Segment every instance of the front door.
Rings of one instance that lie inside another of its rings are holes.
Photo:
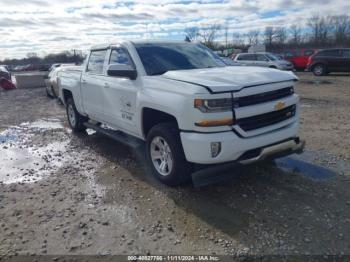
[[[134,80],[124,77],[118,77],[106,76],[104,83],[104,91],[106,104],[105,104],[108,109],[108,118],[111,125],[126,131],[137,134],[136,98],[138,90],[138,84],[139,79]],[[109,55],[108,64],[126,64],[130,66],[135,67],[133,62],[126,49],[122,47],[115,47],[110,50]]]

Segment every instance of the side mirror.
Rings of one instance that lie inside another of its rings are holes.
[[[112,64],[108,66],[107,73],[108,76],[119,77],[123,77],[128,78],[132,80],[135,80],[137,76],[137,71],[132,66],[123,64]]]

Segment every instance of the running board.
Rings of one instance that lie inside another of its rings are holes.
[[[94,124],[87,122],[83,124],[88,128],[92,129],[99,133],[101,133],[116,141],[128,146],[134,149],[138,148],[144,144],[144,142],[140,139],[138,139],[122,132],[117,130],[106,129]]]

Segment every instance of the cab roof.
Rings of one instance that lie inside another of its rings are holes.
[[[142,39],[144,40],[122,40],[110,43],[103,44],[99,45],[96,45],[92,46],[90,50],[97,50],[110,48],[110,47],[119,45],[127,43],[130,44],[139,44],[160,43],[164,44],[171,43],[188,43],[190,42],[175,40],[146,40]]]

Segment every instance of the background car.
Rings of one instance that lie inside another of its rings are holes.
[[[304,70],[306,69],[309,58],[311,56],[317,52],[317,50],[315,49],[308,49],[302,48],[304,49],[297,49],[286,51],[284,54],[284,59],[293,63],[295,69],[300,70]]]
[[[308,71],[312,71],[316,76],[320,76],[325,75],[332,72],[350,72],[350,48],[348,49],[325,49],[318,52],[309,58],[307,69]]]
[[[59,66],[57,66],[53,67],[53,68],[48,75],[45,80],[46,89],[46,93],[48,97],[53,98],[58,98],[59,96],[59,89],[58,80],[58,73],[66,68],[73,67],[78,67],[73,64],[59,64]]]
[[[239,66],[240,64],[228,57],[221,57],[221,58],[227,67],[228,66]]]
[[[234,61],[235,61],[242,65],[253,66],[257,66],[273,68],[283,70],[293,70],[294,68],[293,64],[291,62],[284,60],[277,56],[271,53],[265,52],[260,52],[258,53],[242,53],[238,54],[234,57]]]
[[[5,66],[0,66],[0,78],[5,78],[7,80],[11,81],[11,75],[10,73]]]

